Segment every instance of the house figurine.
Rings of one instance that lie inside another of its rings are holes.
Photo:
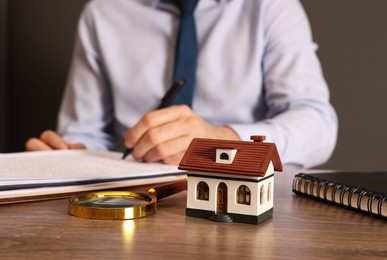
[[[215,221],[229,222],[233,221],[245,223],[258,224],[272,216],[273,210],[274,171],[282,171],[283,167],[275,144],[264,142],[266,136],[250,136],[253,142],[195,138],[191,143],[179,165],[179,169],[187,171],[188,180],[187,187],[187,201],[186,216],[209,218]]]

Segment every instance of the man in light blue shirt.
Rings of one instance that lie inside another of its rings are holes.
[[[329,92],[316,53],[317,46],[312,41],[309,23],[299,0],[200,0],[195,10],[195,16],[199,50],[196,80],[192,109],[184,105],[174,106],[151,112],[156,107],[171,84],[173,71],[174,51],[179,23],[179,9],[169,0],[94,0],[87,4],[80,19],[72,64],[58,120],[58,132],[61,138],[51,131],[44,131],[40,138],[29,139],[26,145],[28,150],[81,148],[94,149],[117,149],[116,132],[125,137],[125,145],[133,150],[132,156],[143,161],[161,161],[171,164],[178,164],[192,138],[197,137],[249,140],[250,135],[266,135],[268,141],[276,143],[283,163],[309,167],[323,163],[329,158],[335,146],[338,126],[336,114],[329,101]]]

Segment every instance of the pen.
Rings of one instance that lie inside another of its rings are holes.
[[[170,88],[161,100],[161,102],[157,109],[161,109],[166,107],[169,106],[175,97],[179,92],[185,83],[187,81],[184,79],[177,79],[172,85]],[[122,159],[124,159],[131,153],[133,149],[129,148],[127,148],[124,153]]]

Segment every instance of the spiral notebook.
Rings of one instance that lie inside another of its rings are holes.
[[[300,173],[295,176],[293,182],[293,192],[297,194],[309,197],[341,206],[347,208],[387,219],[387,172],[330,172],[328,173]]]

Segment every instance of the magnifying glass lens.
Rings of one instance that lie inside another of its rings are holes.
[[[147,201],[141,198],[129,197],[103,197],[101,198],[93,198],[91,199],[78,202],[79,207],[80,206],[88,207],[109,208],[123,208],[137,206],[143,206],[149,203],[149,201]]]

